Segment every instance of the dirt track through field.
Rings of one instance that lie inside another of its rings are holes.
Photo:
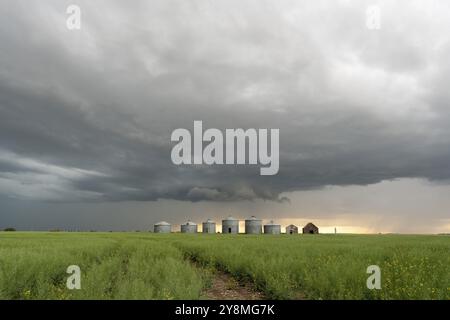
[[[193,257],[191,256],[187,258],[191,265],[198,269],[203,270],[207,273],[209,273],[211,278],[211,284],[203,290],[202,297],[209,300],[262,300],[267,298],[263,292],[257,290],[254,285],[248,282],[239,281],[233,277],[228,273],[222,271],[215,268],[207,270]]]
[[[210,287],[205,290],[204,295],[207,299],[216,300],[257,300],[266,299],[263,293],[256,290],[251,284],[247,283],[240,283],[235,279],[229,275],[220,271],[216,271],[213,276],[212,283]]]

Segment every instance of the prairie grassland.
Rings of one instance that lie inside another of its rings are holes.
[[[270,299],[450,299],[450,236],[367,235],[277,235],[248,236],[244,235],[207,235],[132,233],[74,233],[0,232],[0,299],[201,299],[203,290],[210,285],[213,274],[207,270],[218,270],[229,273],[242,282],[251,282]],[[68,265],[78,265],[82,271],[81,290],[67,290],[66,285]],[[368,290],[366,286],[367,275],[366,270],[369,265],[378,265],[381,269],[381,290]]]

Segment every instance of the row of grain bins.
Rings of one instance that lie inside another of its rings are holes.
[[[263,226],[262,220],[252,216],[245,220],[245,234],[263,234],[281,234],[281,225],[271,221]],[[230,216],[223,220],[222,221],[222,234],[235,234],[239,233],[239,220]],[[171,225],[164,221],[154,224],[154,233],[171,233]],[[189,220],[185,224],[181,225],[181,233],[198,233],[198,228],[197,224]],[[209,219],[207,221],[202,223],[202,233],[216,233],[216,224],[213,220]],[[318,233],[318,228],[310,222],[303,229],[303,233]],[[286,226],[286,233],[291,234],[298,233],[298,228],[293,225]]]
[[[262,220],[255,217],[256,216],[252,216],[245,220],[245,234],[259,234],[263,233],[263,229],[265,234],[281,234],[281,225],[275,223],[271,221],[263,227]],[[230,216],[222,221],[222,234],[235,234],[239,233],[239,220]]]

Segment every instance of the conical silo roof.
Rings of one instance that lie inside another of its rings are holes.
[[[161,226],[159,225],[163,226],[162,225],[168,226],[171,224],[165,221],[161,221],[154,224],[157,226]]]
[[[235,218],[230,215],[229,217],[228,215],[228,217],[223,220],[225,221],[230,221],[239,220]]]

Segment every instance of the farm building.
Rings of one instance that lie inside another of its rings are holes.
[[[216,224],[213,220],[209,219],[207,221],[202,223],[202,232],[205,233],[216,233]]]
[[[171,231],[171,224],[168,223],[164,221],[160,221],[162,222],[155,223],[154,226],[154,233],[170,233]]]
[[[197,229],[197,224],[189,220],[185,223],[186,224],[181,225],[181,232],[184,233],[197,233],[198,227]]]
[[[275,224],[273,220],[269,223],[264,225],[264,234],[280,234],[281,232],[281,225],[277,224]]]
[[[229,217],[223,220],[222,221],[222,233],[225,234],[235,234],[239,233],[239,220],[234,218],[231,216],[229,216]]]
[[[262,220],[258,219],[254,216],[251,216],[251,217],[245,220],[245,233],[248,234],[261,234],[262,232]]]
[[[317,226],[316,226],[312,223],[308,223],[303,229],[303,234],[318,234],[319,232],[319,230]]]
[[[286,227],[286,234],[298,234],[298,227],[294,225],[291,224]]]

